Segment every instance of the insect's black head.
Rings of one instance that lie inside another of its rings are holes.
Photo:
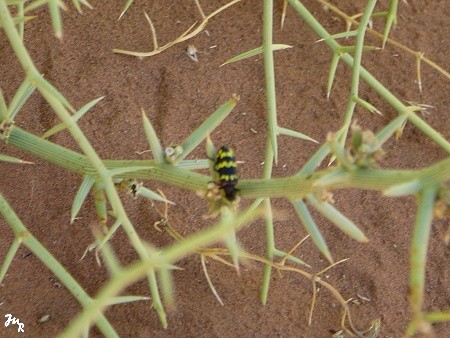
[[[234,201],[236,199],[237,193],[240,190],[236,188],[235,189],[234,185],[226,185],[220,188],[222,188],[224,192],[224,194],[226,199],[230,201]]]

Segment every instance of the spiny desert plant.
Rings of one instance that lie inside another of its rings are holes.
[[[330,97],[338,63],[342,61],[351,68],[351,85],[341,127],[328,135],[326,141],[319,145],[315,154],[293,176],[272,178],[273,164],[278,162],[278,136],[283,135],[317,142],[308,136],[280,125],[278,121],[275,79],[274,51],[290,47],[273,43],[273,0],[263,0],[263,44],[230,60],[223,65],[259,54],[263,54],[264,64],[267,121],[266,142],[263,176],[259,179],[241,179],[238,184],[239,199],[254,199],[253,203],[242,211],[220,191],[211,162],[215,155],[214,146],[210,140],[206,141],[208,158],[197,160],[186,159],[230,113],[238,102],[237,96],[232,97],[215,111],[183,141],[164,149],[151,121],[142,109],[143,130],[153,154],[153,160],[102,160],[76,122],[102,99],[98,97],[77,110],[51,83],[40,74],[23,43],[24,25],[31,17],[24,15],[47,3],[56,36],[63,37],[60,10],[65,5],[58,0],[12,1],[0,0],[0,24],[25,75],[23,82],[8,104],[0,91],[0,139],[6,144],[83,176],[82,182],[73,202],[71,220],[75,219],[89,192],[93,193],[97,213],[98,225],[92,229],[96,240],[87,250],[93,250],[108,269],[110,279],[94,298],[88,295],[82,287],[29,231],[0,194],[0,210],[15,236],[0,271],[1,282],[22,243],[33,252],[58,278],[82,305],[83,309],[61,336],[73,337],[87,333],[94,322],[105,336],[118,336],[103,311],[113,304],[149,299],[142,296],[118,296],[124,288],[142,278],[147,278],[152,304],[163,326],[168,326],[164,305],[173,303],[172,273],[180,259],[192,254],[199,254],[207,281],[216,297],[221,301],[208,275],[204,262],[207,257],[238,269],[242,260],[256,261],[264,265],[261,293],[262,302],[267,303],[272,271],[289,271],[300,274],[311,281],[313,288],[312,311],[316,297],[316,284],[320,284],[332,292],[344,309],[342,326],[349,334],[368,337],[377,335],[380,324],[377,320],[367,330],[358,330],[352,323],[347,302],[332,285],[320,278],[324,270],[314,274],[293,264],[306,265],[293,252],[284,252],[277,247],[273,224],[277,222],[270,198],[283,198],[289,201],[312,240],[332,266],[337,264],[310,210],[314,209],[337,226],[341,231],[360,242],[368,241],[363,231],[333,205],[332,191],[345,188],[378,190],[389,196],[415,195],[418,203],[410,258],[410,302],[413,317],[405,334],[410,336],[420,330],[431,334],[431,323],[450,320],[450,312],[423,313],[426,254],[433,217],[448,215],[450,168],[450,157],[422,169],[394,170],[380,167],[378,160],[384,153],[382,147],[389,139],[399,134],[406,123],[410,123],[449,154],[450,143],[420,117],[423,105],[406,105],[362,66],[362,58],[393,42],[388,39],[390,29],[396,20],[398,1],[391,0],[387,9],[378,13],[374,12],[377,0],[368,0],[362,15],[350,17],[324,1],[320,1],[351,23],[346,31],[330,35],[300,0],[283,1],[285,9],[288,4],[332,51],[326,96]],[[169,222],[167,208],[156,227],[167,232],[175,241],[163,249],[143,241],[130,220],[118,193],[122,188],[135,195],[168,204],[166,197],[143,186],[143,180],[155,180],[180,188],[197,192],[206,199],[211,199],[212,211],[220,218],[206,229],[187,237],[181,236]],[[39,137],[16,126],[14,122],[23,105],[36,89],[62,122]],[[354,113],[357,106],[379,114],[378,109],[361,97],[361,80],[376,92],[399,114],[377,132],[362,129],[355,122]],[[141,57],[151,56],[193,36],[202,30],[213,16],[223,10],[231,11],[234,0],[209,15],[204,14],[199,1],[194,1],[203,19],[198,25],[194,24],[177,39],[159,48],[154,25],[149,16],[145,14],[151,29],[154,50],[147,53],[113,50],[118,53]],[[264,259],[241,249],[236,232],[261,216],[265,221],[266,251]],[[109,242],[119,227],[123,229],[131,245],[139,256],[139,261],[129,266],[122,266]],[[366,45],[366,34],[374,32],[367,27],[374,17],[384,17],[386,21],[380,47]],[[45,139],[66,128],[82,151],[76,152]],[[337,40],[354,36],[354,45],[343,45]],[[81,4],[91,7],[88,1],[74,1],[74,6],[81,12]],[[328,156],[330,165],[327,169],[316,170]],[[224,242],[225,248],[211,247],[215,242]],[[1,160],[25,162],[2,155]],[[420,75],[420,62],[426,60],[421,53],[417,60]],[[212,168],[207,175],[194,170]],[[133,2],[128,0],[121,17]],[[447,77],[447,72],[436,68]],[[108,223],[108,218],[113,218],[113,224]]]

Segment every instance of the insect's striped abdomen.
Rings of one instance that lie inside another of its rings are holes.
[[[236,196],[236,192],[239,190],[235,188],[238,181],[237,172],[237,167],[235,159],[233,150],[230,148],[225,146],[221,147],[217,153],[214,169],[218,172],[219,176],[220,184],[220,188],[223,189],[226,198],[231,201],[235,200]]]

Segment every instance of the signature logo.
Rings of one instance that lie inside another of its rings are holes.
[[[14,317],[10,314],[6,314],[5,317],[7,317],[7,320],[5,322],[5,327],[8,327],[11,323],[12,325],[16,324],[18,327],[18,332],[24,332],[24,324],[20,322],[20,320],[19,319]]]

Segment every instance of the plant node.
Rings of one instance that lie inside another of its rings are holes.
[[[233,211],[237,210],[240,199],[238,195],[234,200],[230,201],[224,194],[223,190],[217,183],[213,182],[209,182],[206,191],[199,192],[197,193],[199,196],[206,197],[208,201],[208,213],[203,216],[205,219],[217,217],[221,212],[222,208],[224,207]]]
[[[0,139],[5,141],[7,140],[9,136],[11,131],[11,128],[13,125],[15,123],[7,120],[4,120],[0,125]]]
[[[347,156],[349,160],[360,168],[369,168],[375,166],[377,161],[383,156],[385,152],[383,150],[375,135],[372,131],[368,130],[363,131],[361,127],[354,122],[352,126],[352,137],[351,148],[347,151]]]
[[[335,201],[333,197],[333,193],[327,190],[323,190],[317,194],[317,197],[323,202],[329,203],[334,205]]]
[[[134,197],[136,199],[139,193],[140,188],[143,186],[143,183],[135,180],[132,180],[128,181],[127,189],[127,193],[128,193]]]
[[[183,147],[179,145],[171,145],[165,149],[165,155],[166,159],[169,163],[173,163],[177,158],[177,157],[183,153]]]
[[[439,193],[438,192],[438,197],[434,206],[434,216],[439,219],[443,219],[445,217],[450,217],[450,188],[448,187],[444,187],[446,188],[441,189]]]

